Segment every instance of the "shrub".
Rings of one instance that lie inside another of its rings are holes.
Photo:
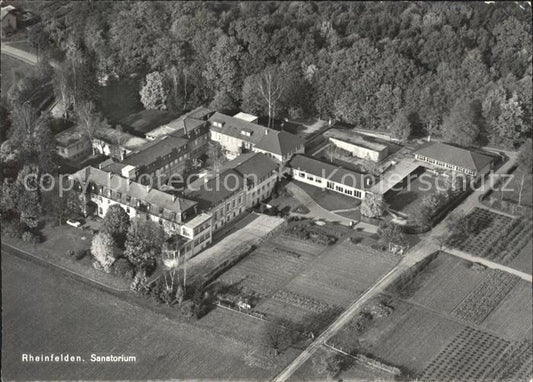
[[[67,257],[71,257],[74,256],[75,253],[74,250],[67,250],[65,253],[65,254]]]
[[[24,226],[17,220],[18,221],[14,221],[2,222],[1,226],[1,230],[2,234],[8,237],[16,238],[20,238],[24,232]]]
[[[194,304],[193,302],[189,300],[190,301],[184,301],[181,306],[180,310],[183,315],[188,319],[191,319],[195,317],[195,309]]]
[[[76,260],[80,260],[84,258],[88,253],[89,251],[86,249],[81,249],[83,250],[78,250],[74,253],[74,257]]]
[[[22,234],[22,240],[25,242],[29,243],[36,244],[40,242],[40,238],[39,235],[34,233],[30,231],[27,231]]]
[[[120,277],[127,279],[132,279],[134,275],[134,268],[128,260],[124,258],[119,258],[119,259],[115,261],[112,267],[112,270],[114,274]]]

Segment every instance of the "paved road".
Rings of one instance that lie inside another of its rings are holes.
[[[14,47],[9,45],[9,43],[2,42],[0,52],[18,59],[31,65],[36,65],[38,62],[38,57],[34,54]]]
[[[272,380],[276,382],[285,381],[312,356],[315,351],[333,336],[347,323],[357,314],[362,305],[367,301],[381,292],[386,286],[390,284],[407,269],[436,251],[440,250],[441,246],[436,239],[449,231],[447,224],[448,218],[445,218],[426,235],[422,239],[419,243],[409,250],[401,262],[371,288],[355,301],[306,349],[290,364],[279,374]],[[479,197],[487,191],[487,189],[480,189],[471,193],[454,211],[460,211],[466,213],[476,207],[485,208],[479,201]],[[513,165],[518,155],[514,152],[506,152],[510,160],[497,170],[496,177],[507,172]]]

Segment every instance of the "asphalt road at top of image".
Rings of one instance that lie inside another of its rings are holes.
[[[166,379],[170,378],[189,379],[193,378],[210,379],[241,379],[251,375],[261,379],[267,379],[271,373],[264,370],[248,367],[242,359],[247,350],[240,344],[192,325],[175,321],[142,307],[137,306],[79,280],[66,276],[62,271],[22,258],[5,248],[2,252],[2,367],[2,380],[15,380]],[[82,361],[70,362],[35,362],[38,356],[50,356],[52,352],[55,356],[79,356]],[[99,356],[135,356],[135,362],[91,362],[92,354]],[[34,357],[34,362],[23,362],[25,353],[28,361],[30,355]]]

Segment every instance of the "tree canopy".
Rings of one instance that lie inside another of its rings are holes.
[[[515,148],[531,135],[532,15],[529,6],[510,2],[482,3],[404,2],[115,2],[59,3],[44,3],[40,9],[46,41],[36,35],[31,42],[40,50],[60,51],[71,66],[63,68],[64,81],[77,77],[75,93],[78,98],[90,98],[90,92],[83,84],[86,70],[96,71],[96,76],[165,73],[172,81],[172,104],[182,108],[191,108],[205,103],[224,110],[246,109],[268,114],[268,103],[260,102],[258,80],[274,67],[280,76],[286,68],[290,74],[284,83],[285,93],[277,102],[275,116],[286,117],[288,112],[304,105],[306,113],[324,118],[332,118],[361,127],[392,131],[396,136],[405,137],[410,129],[407,121],[416,121],[420,132],[440,135],[459,144],[469,145],[482,138],[488,140],[497,137]],[[467,106],[484,105],[477,108],[475,121],[471,121]],[[463,132],[467,137],[464,142],[457,139]],[[457,125],[464,115],[468,120]]]

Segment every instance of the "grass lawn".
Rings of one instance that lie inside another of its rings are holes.
[[[2,96],[6,96],[9,88],[11,87],[15,80],[15,78],[19,79],[29,74],[33,73],[34,67],[24,62],[5,54],[1,54],[1,90]]]
[[[413,174],[417,177],[412,180],[407,180],[403,185],[401,190],[397,189],[401,186],[397,185],[385,194],[385,199],[391,209],[397,211],[402,212],[409,215],[416,211],[420,208],[422,199],[426,195],[430,195],[436,193],[437,190],[442,190],[445,186],[445,178],[442,176],[436,176],[427,171],[423,167],[419,167]],[[409,176],[407,179],[411,179]]]
[[[107,86],[103,86],[99,87],[99,97],[97,102],[98,110],[101,110],[104,116],[108,119],[111,124],[119,123],[123,119],[132,114],[143,110],[139,95],[140,83],[138,78],[125,78],[118,80],[110,80]]]
[[[289,208],[291,212],[296,212],[306,214],[305,210],[301,203],[296,199],[288,195],[284,195],[272,200],[267,203],[270,205],[276,207],[280,210],[287,208]]]
[[[66,277],[62,272],[49,269],[8,254],[2,254],[2,323],[3,327],[2,346],[2,377],[7,380],[75,380],[192,379],[213,380],[217,379],[240,380],[248,379],[269,380],[278,370],[267,370],[247,365],[243,359],[250,347],[198,326],[173,320],[73,279]],[[22,352],[35,355],[55,353],[81,356],[85,363],[21,363]],[[91,354],[136,356],[136,361],[131,363],[95,363],[90,361]]]
[[[26,243],[19,239],[7,238],[2,238],[3,242],[10,244],[20,249],[35,255],[51,263],[68,269],[73,272],[113,288],[124,290],[129,289],[129,282],[112,275],[97,270],[92,267],[92,257],[87,255],[78,260],[73,256],[69,256],[65,253],[70,250],[76,251],[81,250],[88,250],[91,244],[92,234],[88,231],[66,225],[54,227],[46,226],[42,231],[44,238],[43,242],[35,245]]]
[[[333,191],[327,190],[323,190],[320,188],[301,182],[296,182],[295,184],[302,189],[313,198],[313,200],[323,208],[329,211],[332,211],[348,209],[354,209],[362,203],[359,199],[350,197]]]

